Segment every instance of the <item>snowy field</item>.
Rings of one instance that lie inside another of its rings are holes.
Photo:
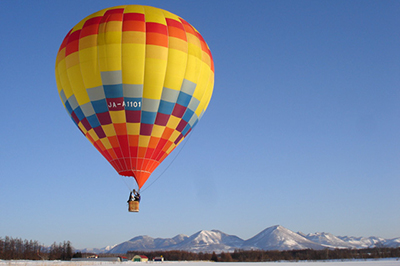
[[[12,261],[0,260],[0,266],[89,266],[93,265],[110,266],[162,266],[158,264],[166,264],[163,266],[400,266],[400,259],[383,259],[381,260],[370,260],[332,261],[324,261],[312,262],[308,261],[292,262],[272,262],[250,263],[239,262],[235,263],[201,262],[133,262],[112,262],[100,261],[96,262],[90,261],[77,261],[73,262],[67,261]]]

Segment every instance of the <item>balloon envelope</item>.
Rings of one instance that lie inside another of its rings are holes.
[[[127,5],[104,9],[88,16],[71,29],[60,46],[57,56],[55,69],[58,91],[63,104],[74,122],[86,137],[116,170],[121,175],[134,177],[140,189],[153,171],[190,132],[202,116],[208,105],[212,94],[214,82],[214,63],[209,48],[197,30],[183,19],[167,11],[149,6]]]

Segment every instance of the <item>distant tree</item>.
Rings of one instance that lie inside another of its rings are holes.
[[[225,262],[233,262],[233,259],[230,253],[226,253],[222,252],[220,255],[220,261]]]
[[[63,244],[62,260],[71,260],[73,254],[71,253],[73,253],[70,241],[65,242],[65,240]]]
[[[81,252],[77,252],[75,253],[74,253],[72,257],[75,258],[82,258],[82,253]]]
[[[4,242],[3,238],[0,237],[0,259],[2,259],[4,255]]]
[[[213,252],[211,257],[211,261],[218,262],[218,257],[215,252]]]

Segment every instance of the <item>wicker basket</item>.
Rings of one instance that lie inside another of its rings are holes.
[[[128,207],[129,212],[139,212],[139,202],[137,201],[129,201],[129,209]]]

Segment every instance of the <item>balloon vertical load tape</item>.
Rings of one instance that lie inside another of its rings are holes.
[[[137,201],[129,201],[129,212],[139,212],[139,202]]]

